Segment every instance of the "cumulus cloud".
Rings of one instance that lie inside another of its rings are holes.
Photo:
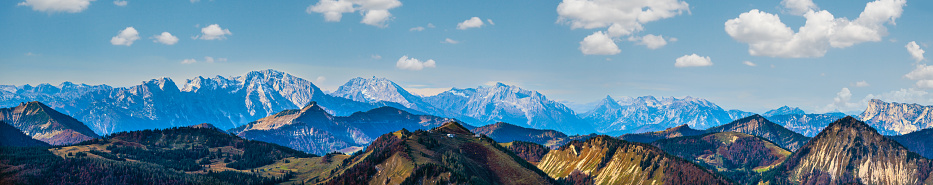
[[[409,70],[418,71],[416,70],[421,70],[424,68],[435,68],[436,64],[434,60],[432,59],[427,59],[429,60],[423,62],[419,60],[414,58],[410,58],[406,55],[400,58],[397,62],[396,66],[398,69]]]
[[[911,55],[913,59],[914,59],[918,62],[923,60],[924,58],[923,54],[926,52],[922,49],[920,47],[915,41],[910,41],[905,47]]]
[[[863,80],[864,81],[859,81],[854,83],[854,86],[857,87],[866,87],[870,86],[870,84]]]
[[[457,44],[460,42],[449,38],[447,38],[443,41],[440,42],[442,43],[453,44]]]
[[[849,89],[844,87],[839,91],[833,99],[833,102],[825,106],[825,107],[821,110],[825,112],[838,111],[842,112],[856,110],[861,107],[865,107],[865,101],[859,102],[851,102],[852,97],[852,93]]]
[[[120,6],[125,6],[129,3],[127,1],[123,0],[117,0],[113,2],[115,4],[113,5]]]
[[[632,37],[628,40],[633,41],[638,41],[637,44],[640,45],[645,45],[647,48],[652,49],[656,49],[660,48],[664,46],[668,43],[663,36],[659,35],[658,35],[649,34],[642,37]]]
[[[700,67],[709,66],[713,65],[709,56],[700,56],[696,54],[692,54],[690,55],[685,55],[676,59],[675,62],[675,67]]]
[[[183,64],[192,64],[198,62],[194,59],[185,59],[180,62]]]
[[[163,32],[159,35],[156,35],[152,36],[153,42],[160,43],[167,45],[173,45],[178,42],[179,39],[168,32]]]
[[[857,19],[837,18],[827,10],[815,11],[815,7],[801,6],[797,3],[809,1],[793,1],[793,3],[782,2],[786,6],[796,6],[786,8],[795,10],[802,7],[808,7],[806,12],[801,15],[806,19],[806,23],[796,32],[782,22],[778,15],[765,12],[756,9],[740,14],[738,18],[728,20],[725,24],[725,30],[734,40],[749,44],[749,53],[754,56],[762,56],[792,58],[823,57],[830,47],[837,48],[845,48],[863,42],[879,42],[883,36],[887,35],[885,23],[894,24],[894,20],[900,16],[905,5],[905,0],[877,0],[867,3],[864,10]]]
[[[495,23],[490,19],[486,19],[489,24],[491,25],[495,25]]]
[[[484,25],[484,23],[480,18],[476,17],[473,17],[460,23],[459,22],[456,29],[463,30],[471,28],[478,28]]]
[[[622,36],[631,35],[644,29],[643,25],[647,23],[676,16],[681,14],[685,11],[689,11],[689,5],[685,2],[677,0],[630,1],[606,0],[564,0],[557,6],[558,19],[558,23],[570,25],[571,29],[599,29],[606,28],[606,35],[612,38],[618,38]]]
[[[753,67],[758,65],[750,61],[743,61],[743,64],[748,66],[752,66]]]
[[[420,26],[416,27],[414,27],[409,29],[409,31],[421,31],[425,30],[425,28]]]
[[[88,8],[90,2],[95,0],[26,0],[17,4],[19,6],[29,6],[35,11],[45,12],[50,13],[65,12],[70,13],[78,13]]]
[[[916,80],[916,86],[920,88],[933,88],[933,66],[929,65],[921,64],[917,64],[914,70],[903,76],[911,80]]]
[[[205,27],[201,29],[201,35],[196,37],[197,38],[204,40],[225,40],[227,35],[232,35],[232,33],[227,29],[225,29],[221,28],[218,24],[212,24],[210,25]]]
[[[132,45],[134,41],[139,39],[138,32],[135,28],[131,27],[128,27],[123,30],[119,32],[120,33],[116,36],[112,37],[111,41],[110,41],[112,45],[121,45],[128,46]]]
[[[363,16],[361,23],[378,27],[383,28],[387,26],[387,22],[393,18],[391,13],[388,10],[401,6],[401,2],[397,0],[321,0],[317,3],[309,6],[306,10],[307,13],[320,13],[324,15],[325,21],[332,22],[338,22],[341,20],[343,13],[351,13],[359,11]]]
[[[817,5],[810,0],[782,0],[781,4],[788,12],[788,13],[796,15],[802,15],[808,12],[809,11],[818,9]]]
[[[584,40],[580,42],[580,46],[579,48],[584,55],[612,55],[620,53],[621,51],[611,38],[608,35],[601,31],[598,31],[584,38]]]

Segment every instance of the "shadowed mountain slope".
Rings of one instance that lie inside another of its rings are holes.
[[[66,145],[100,137],[88,127],[79,121],[67,115],[61,113],[39,102],[29,102],[27,103],[22,103],[18,106],[10,108],[4,108],[0,109],[0,120],[13,126],[35,139],[54,145]]]

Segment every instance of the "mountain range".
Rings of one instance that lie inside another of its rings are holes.
[[[60,112],[87,124],[98,136],[123,131],[172,127],[209,122],[224,130],[237,127],[284,110],[299,109],[311,101],[315,101],[329,113],[336,116],[347,116],[353,113],[388,106],[414,113],[452,118],[478,126],[504,122],[528,128],[556,130],[569,134],[583,134],[598,133],[616,135],[657,131],[685,124],[698,129],[710,128],[755,114],[739,110],[726,110],[707,100],[693,97],[678,98],[668,97],[657,98],[652,96],[613,98],[608,96],[597,103],[594,109],[581,113],[575,112],[560,102],[549,99],[539,92],[501,83],[473,88],[454,88],[436,95],[420,96],[412,94],[399,85],[385,78],[353,78],[329,95],[309,81],[283,72],[269,69],[249,72],[239,76],[196,77],[179,84],[168,78],[152,79],[130,87],[95,86],[66,82],[56,86],[48,84],[14,86],[0,85],[0,105],[11,107],[30,101],[40,101]],[[913,104],[887,103],[874,99],[867,110],[858,117],[887,135],[904,134],[921,129],[933,127],[929,107]],[[830,122],[845,115],[836,113],[808,114],[795,107],[784,106],[761,114],[773,122],[808,136],[813,136]]]

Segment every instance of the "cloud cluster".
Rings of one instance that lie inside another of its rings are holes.
[[[50,13],[62,12],[73,13],[78,13],[88,8],[90,2],[96,0],[26,0],[17,4],[19,6],[27,6],[32,7],[33,11],[38,11]]]
[[[436,64],[434,60],[432,59],[427,59],[429,60],[423,62],[419,60],[414,58],[410,58],[406,55],[400,58],[397,62],[396,66],[398,69],[409,70],[418,71],[416,70],[421,70],[424,68],[435,68]]]
[[[163,32],[159,35],[155,35],[152,37],[153,41],[153,42],[160,43],[167,45],[173,45],[178,42],[179,39],[168,32]]]
[[[324,15],[325,21],[332,22],[338,22],[341,20],[343,13],[351,13],[359,11],[363,16],[361,23],[378,27],[383,28],[387,26],[387,22],[392,19],[392,15],[388,10],[401,6],[401,2],[397,0],[321,0],[317,3],[309,6],[306,10],[307,13],[320,13]]]
[[[916,80],[916,86],[922,88],[933,88],[933,65],[917,64],[914,70],[903,76],[911,80]]]
[[[139,39],[138,32],[135,28],[131,27],[128,27],[123,30],[119,32],[120,33],[116,36],[112,37],[111,41],[110,41],[112,45],[121,45],[128,46],[132,45],[134,41]]]
[[[697,67],[712,66],[713,64],[711,61],[710,57],[706,56],[700,56],[696,54],[693,54],[689,55],[685,55],[676,59],[675,62],[675,67],[680,67],[678,68],[687,67]]]
[[[750,61],[743,61],[744,66],[745,65],[754,67],[758,65]]]
[[[612,55],[620,53],[621,51],[612,39],[608,35],[601,31],[598,31],[586,37],[580,42],[580,46],[579,48],[584,55]]]
[[[673,17],[681,14],[685,11],[689,11],[689,5],[685,2],[677,0],[628,1],[610,0],[564,0],[557,6],[558,19],[558,23],[569,24],[573,30],[579,28],[588,29],[607,28],[607,32],[596,32],[585,38],[603,37],[603,35],[613,38],[630,35],[643,30],[646,23]],[[662,44],[656,40],[652,40],[654,45],[649,45],[643,42],[643,45],[660,47]],[[613,44],[615,48],[603,49],[605,51],[613,51],[619,49]],[[603,52],[603,55],[612,55],[620,52]],[[581,45],[580,49],[589,48],[582,45],[585,41]],[[604,46],[610,46],[607,44],[601,44]],[[584,54],[588,53],[584,50]]]
[[[734,40],[749,44],[749,53],[754,56],[762,56],[792,58],[823,57],[830,47],[837,48],[845,48],[863,42],[879,42],[883,36],[887,35],[885,23],[894,24],[895,20],[901,15],[907,0],[878,0],[867,3],[864,10],[857,19],[851,20],[844,18],[835,18],[833,14],[825,10],[816,11],[816,5],[809,0],[786,0],[781,3],[792,13],[798,13],[802,10],[807,10],[801,14],[807,22],[796,32],[782,22],[778,15],[765,12],[756,9],[740,14],[738,18],[728,20],[725,24],[725,30]]]
[[[913,59],[914,59],[918,62],[922,61],[924,58],[923,54],[924,56],[925,51],[922,49],[920,47],[915,41],[912,41],[905,45],[905,47],[911,55]]]
[[[201,29],[201,35],[197,36],[196,37],[196,38],[204,40],[225,40],[227,35],[232,35],[232,34],[228,29],[224,29],[222,28],[217,24],[212,24],[210,25],[205,27]]]
[[[210,63],[221,62],[226,62],[227,60],[227,58],[216,58],[208,56],[205,56],[204,58],[204,62]],[[186,59],[182,60],[181,64],[190,64],[197,63],[198,61],[198,60],[191,58],[193,59]]]
[[[629,41],[637,41],[637,43],[635,44],[641,45],[645,45],[647,48],[652,49],[656,49],[660,48],[664,46],[668,43],[663,36],[659,35],[658,35],[649,34],[641,37],[631,37],[630,36]],[[675,39],[670,39],[673,40]]]
[[[483,26],[485,24],[484,23],[480,18],[476,17],[473,17],[469,19],[459,23],[458,22],[457,29],[461,30],[465,30],[471,28],[478,28]]]
[[[864,81],[859,81],[854,83],[854,86],[857,87],[866,87],[870,86],[870,84],[863,80]]]

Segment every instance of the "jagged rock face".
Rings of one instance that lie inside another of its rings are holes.
[[[738,132],[765,138],[773,142],[778,145],[791,151],[795,151],[796,150],[808,142],[809,138],[800,134],[787,129],[770,121],[759,115],[754,115],[752,116],[737,120],[725,125],[711,128],[706,130],[708,132]]]
[[[917,153],[929,159],[933,159],[933,128],[930,128],[921,130],[902,135],[894,136],[887,136],[896,141],[905,147],[909,150]]]
[[[859,119],[871,126],[878,129],[878,132],[884,135],[893,135],[904,134],[923,129],[933,127],[933,106],[924,106],[917,104],[893,103],[887,103],[876,99],[872,99],[863,114],[859,115]]]
[[[793,107],[784,106],[780,107],[780,108],[768,111],[761,115],[766,117],[780,115],[800,114],[806,114],[804,111],[797,107]]]
[[[783,115],[768,116],[766,119],[783,126],[790,130],[808,137],[813,137],[825,128],[828,124],[844,117],[846,115],[828,114],[787,114]]]
[[[65,145],[72,144],[100,137],[80,121],[58,112],[51,108],[39,102],[28,102],[15,107],[0,109],[0,121],[8,123],[34,139],[39,140],[54,145]]]
[[[346,117],[333,116],[313,101],[307,106],[299,110],[286,110],[231,130],[239,136],[244,138],[274,143],[310,153],[322,155],[331,152],[352,147],[361,147],[370,143],[379,135],[400,129],[409,129],[414,130],[431,128],[453,120],[434,116],[416,115],[391,107],[383,107],[364,112],[359,112]]]
[[[546,146],[552,149],[555,149],[560,146],[571,140],[568,136],[560,132],[552,130],[544,130],[525,128],[502,122],[499,123],[478,127],[471,130],[473,133],[485,135],[499,142],[506,143],[516,141],[521,141],[530,142]]]
[[[498,122],[505,122],[536,129],[551,129],[573,134],[593,133],[591,125],[580,121],[572,110],[560,103],[548,99],[539,92],[527,90],[499,83],[494,86],[464,89],[453,89],[434,96],[426,97],[425,101],[440,109],[447,110],[459,115],[458,119],[470,122],[474,120],[481,125],[492,124]]]
[[[645,96],[636,98],[628,98],[616,101],[608,97],[602,101],[598,108],[592,111],[582,114],[583,120],[593,123],[598,132],[604,133],[617,134],[635,133],[656,131],[685,124],[690,125],[691,127],[703,129],[724,124],[733,120],[731,114],[718,106],[706,100],[697,98],[689,97],[681,99],[670,97],[659,100],[652,96]],[[741,112],[736,112],[733,114],[741,114]]]
[[[573,141],[545,155],[537,165],[542,170],[553,178],[563,178],[578,170],[592,177],[596,184],[732,184],[726,178],[675,156],[670,155],[655,147],[647,144],[626,142],[606,136],[597,136],[584,141]]]
[[[921,184],[933,182],[929,179],[933,168],[933,163],[929,160],[909,151],[895,141],[883,136],[870,126],[851,117],[846,117],[831,124],[808,143],[790,156],[786,162],[777,168],[780,172],[776,177],[776,182],[799,182],[803,184],[842,184],[851,183],[874,184]]]
[[[312,101],[316,101],[330,113],[337,115],[345,115],[382,106],[405,107],[394,103],[363,103],[328,95],[308,81],[283,72],[272,70],[251,71],[241,76],[229,77],[218,76],[213,78],[198,77],[191,79],[180,85],[168,78],[153,79],[132,87],[114,88],[107,86],[78,86],[68,89],[64,84],[61,90],[36,90],[30,87],[15,88],[19,94],[4,90],[2,95],[22,98],[1,99],[0,104],[8,104],[21,99],[40,100],[48,100],[52,107],[88,124],[95,132],[106,134],[123,131],[186,126],[201,123],[211,123],[223,129],[229,129],[276,113],[283,110],[300,108]]]
[[[491,139],[484,137],[476,137],[462,126],[453,121],[430,131],[421,130],[413,132],[403,130],[383,135],[378,138],[362,152],[347,159],[340,168],[334,170],[336,175],[320,181],[326,184],[555,184],[555,181],[529,163],[514,155]]]
[[[763,138],[741,133],[733,132],[720,132],[696,136],[679,137],[659,140],[651,143],[668,153],[689,160],[726,176],[741,183],[746,184],[753,183],[759,173],[771,169],[784,161],[790,152]]]
[[[679,137],[700,135],[706,133],[706,131],[692,129],[687,125],[685,124],[680,126],[666,129],[667,130],[653,132],[634,134],[626,134],[618,137],[621,139],[632,142],[649,143],[662,139]]]
[[[26,147],[45,146],[49,146],[49,144],[42,141],[36,140],[29,136],[24,134],[23,132],[16,128],[0,120],[0,146],[13,146]]]

